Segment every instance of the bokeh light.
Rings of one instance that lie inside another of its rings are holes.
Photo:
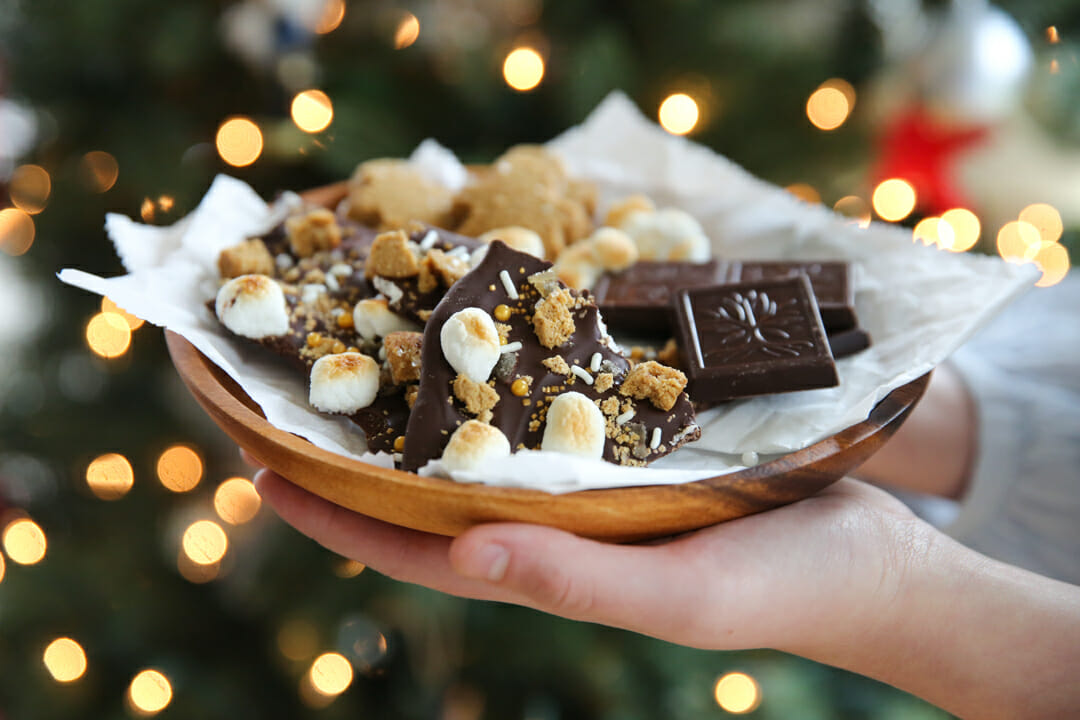
[[[675,93],[665,98],[659,107],[658,118],[661,125],[668,132],[677,135],[684,135],[690,133],[696,126],[700,116],[698,104],[693,98],[684,93]]]
[[[816,204],[821,202],[821,195],[814,187],[806,183],[794,183],[784,188],[791,194],[803,201],[812,204]]]
[[[6,571],[6,562],[2,553],[0,553],[0,582],[2,582]]]
[[[1062,237],[1064,227],[1062,219],[1057,209],[1049,204],[1037,203],[1025,207],[1020,213],[1018,219],[1035,227],[1038,230],[1042,243],[1055,243]]]
[[[276,636],[277,646],[282,655],[291,661],[300,661],[308,659],[316,653],[318,648],[318,633],[316,627],[309,621],[302,619],[294,619],[285,623],[279,630]]]
[[[952,233],[945,233],[951,237],[939,237],[938,243],[942,248],[956,252],[963,252],[971,249],[978,241],[981,231],[981,225],[977,216],[971,211],[964,208],[953,208],[942,214],[941,221],[947,224]]]
[[[11,256],[20,256],[27,252],[33,244],[35,236],[35,226],[33,220],[28,213],[17,208],[5,208],[0,211],[0,250]]]
[[[132,488],[134,481],[134,474],[130,462],[122,454],[110,453],[99,456],[89,463],[85,475],[88,486],[95,496],[103,500],[115,500],[124,496]]]
[[[318,656],[312,664],[309,674],[311,684],[319,693],[329,696],[339,695],[347,689],[353,680],[353,669],[351,663],[341,654],[334,652],[329,652]]]
[[[1042,245],[1041,237],[1037,228],[1029,223],[1022,221],[1011,221],[1002,226],[998,233],[996,243],[997,251],[1002,258],[1009,262],[1020,264],[1030,261],[1035,257]]]
[[[348,558],[340,558],[333,568],[334,574],[342,578],[348,578],[355,577],[362,573],[367,568],[364,564]]]
[[[1060,41],[1060,37],[1058,29],[1056,26],[1051,25],[1046,28],[1046,32],[1047,42],[1051,44],[1056,44]]]
[[[346,8],[344,0],[327,0],[324,5],[322,12],[315,26],[315,32],[318,34],[328,34],[338,28],[344,19]]]
[[[406,11],[397,26],[395,31],[393,40],[394,48],[400,50],[408,47],[415,43],[419,36],[420,32],[420,24],[418,18],[413,14]]]
[[[542,57],[535,49],[528,47],[517,47],[507,55],[503,64],[503,76],[508,85],[514,89],[522,92],[532,90],[544,79],[545,65]]]
[[[45,556],[47,548],[47,541],[44,531],[33,521],[27,518],[19,518],[9,523],[5,528],[2,535],[2,542],[4,550],[11,560],[22,565],[32,565],[41,561]]]
[[[951,225],[938,217],[928,217],[919,221],[912,230],[913,242],[921,242],[925,245],[935,245],[941,247],[951,247],[955,242],[955,233]]]
[[[1059,244],[1053,243],[1043,245],[1036,254],[1033,259],[1038,268],[1042,271],[1043,275],[1035,284],[1040,287],[1046,287],[1059,283],[1067,274],[1070,267],[1070,260],[1066,248]]]
[[[233,477],[222,482],[215,491],[213,503],[216,512],[221,519],[229,524],[236,525],[246,523],[255,517],[261,505],[261,499],[252,482],[244,477]]]
[[[148,669],[139,672],[132,680],[128,690],[128,698],[132,708],[141,714],[148,715],[156,714],[168,706],[172,699],[173,692],[171,684],[167,677],[158,670]]]
[[[37,214],[45,209],[51,190],[51,178],[45,169],[37,165],[28,164],[17,167],[10,177],[8,190],[12,203],[18,208],[29,214]]]
[[[853,223],[862,228],[869,227],[872,218],[870,205],[862,198],[854,195],[850,195],[841,198],[834,205],[834,210],[839,213],[851,219]]]
[[[882,182],[874,189],[871,202],[875,211],[882,219],[892,222],[897,222],[907,217],[914,209],[916,205],[916,195],[914,187],[908,181],[898,178],[891,178]]]
[[[720,677],[715,685],[714,694],[716,701],[721,708],[732,714],[741,714],[749,712],[757,708],[760,703],[761,697],[760,690],[756,681],[746,673],[734,672]]]
[[[236,167],[245,167],[255,162],[262,153],[263,145],[263,135],[257,124],[248,118],[242,117],[235,117],[227,120],[219,127],[216,137],[216,148],[221,158],[227,163]]]
[[[85,332],[86,341],[90,349],[99,356],[110,359],[122,356],[129,349],[131,342],[131,328],[123,316],[110,312],[102,312],[95,315],[88,321]]]
[[[203,463],[198,453],[190,447],[182,445],[174,445],[162,452],[158,459],[156,467],[157,475],[162,485],[174,492],[180,493],[187,492],[196,487],[202,478],[203,470]]]
[[[806,114],[811,123],[819,129],[827,131],[837,129],[846,122],[854,106],[855,92],[853,87],[845,81],[840,79],[831,79],[820,86],[811,94],[806,103]]]
[[[102,151],[90,151],[81,157],[80,166],[80,172],[83,182],[93,193],[104,193],[111,189],[117,181],[119,172],[118,162],[110,153]]]
[[[293,121],[298,128],[307,133],[317,133],[327,128],[333,120],[333,107],[330,98],[322,91],[315,89],[303,91],[297,94],[292,101],[290,110]]]
[[[87,660],[85,652],[79,643],[69,637],[63,637],[53,640],[45,649],[43,655],[43,661],[49,673],[57,682],[68,683],[77,680],[83,676],[87,668]]]
[[[119,307],[114,301],[107,297],[103,297],[101,303],[101,311],[104,312],[114,313],[121,316],[126,322],[132,331],[136,330],[144,324],[143,320]]]
[[[176,566],[179,573],[186,580],[194,584],[203,584],[208,583],[216,579],[221,575],[222,569],[221,561],[204,564],[197,562],[189,556],[182,546],[177,554]]]
[[[182,548],[185,555],[195,563],[201,565],[211,565],[220,561],[225,555],[228,545],[228,539],[223,529],[215,522],[208,520],[201,520],[193,523],[183,532],[182,543]]]

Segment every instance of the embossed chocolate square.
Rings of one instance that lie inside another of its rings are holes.
[[[782,278],[802,273],[808,275],[825,328],[831,333],[855,327],[857,322],[854,310],[854,290],[849,278],[849,263],[841,261],[744,261],[730,263],[728,278],[730,282],[752,282]]]
[[[694,401],[708,404],[744,397],[836,386],[839,379],[810,283],[805,274],[788,278],[681,290],[677,292],[674,305],[684,368],[689,380],[688,392]]]
[[[727,280],[728,263],[715,260],[699,263],[672,261],[640,261],[618,273],[606,273],[597,281],[592,293],[606,324],[611,328],[634,332],[670,332],[673,325],[671,314],[671,300],[678,289],[710,286]]]

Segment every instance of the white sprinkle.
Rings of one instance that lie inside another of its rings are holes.
[[[378,356],[381,361],[385,361],[387,358],[387,351],[385,345],[380,345],[378,352]]]
[[[747,451],[742,454],[741,459],[743,464],[749,467],[755,466],[759,461],[759,456],[757,452],[753,451]]]
[[[380,276],[376,276],[372,279],[372,283],[376,290],[384,295],[392,305],[402,299],[404,292],[394,283]]]
[[[590,385],[593,385],[593,378],[587,370],[576,365],[570,367],[572,373]]]
[[[290,268],[294,265],[294,261],[292,257],[285,253],[280,253],[275,258],[275,264],[279,270],[285,270]]]
[[[590,362],[590,370],[594,373],[600,370],[602,360],[602,356],[599,352],[595,352],[592,356]]]
[[[432,248],[438,240],[438,235],[435,230],[429,230],[422,239],[419,245],[420,251],[426,252]]]
[[[353,274],[353,268],[349,265],[345,263],[336,263],[329,269],[329,273],[336,276],[347,277]]]
[[[340,290],[340,285],[337,278],[334,274],[327,274],[325,277],[325,282],[328,289],[332,292],[336,292]]]
[[[301,289],[301,302],[305,304],[314,304],[327,290],[326,285],[320,284],[304,284]]]
[[[657,427],[653,429],[650,442],[650,449],[657,449],[661,442],[661,427]]]
[[[522,349],[522,343],[519,341],[514,341],[503,345],[500,349],[500,353],[505,354],[505,353],[516,352]]]
[[[504,288],[510,299],[514,300],[519,299],[519,294],[507,270],[500,270],[499,276]]]
[[[449,257],[455,257],[463,259],[467,259],[469,256],[469,250],[464,246],[460,245],[456,246],[445,254]]]
[[[343,262],[345,257],[343,249],[336,248],[330,252],[330,256],[331,260],[335,262]]]
[[[394,453],[392,454],[395,464],[400,464],[403,460],[403,453]]]
[[[616,417],[615,421],[617,425],[621,426],[627,423],[634,417],[635,413],[634,409],[630,409],[622,413]]]
[[[332,308],[330,312],[331,318],[336,320],[337,318],[345,313],[344,309],[340,307]]]

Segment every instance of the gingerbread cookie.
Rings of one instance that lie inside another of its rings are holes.
[[[402,229],[412,220],[445,228],[451,223],[451,211],[454,200],[454,193],[444,186],[428,179],[405,160],[391,159],[378,159],[361,163],[349,181],[349,189],[345,204],[350,218],[379,230]]]

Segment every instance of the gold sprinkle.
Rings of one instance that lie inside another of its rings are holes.
[[[334,340],[332,347],[332,353],[341,353],[345,352],[346,348],[345,344],[340,340]]]
[[[494,309],[493,314],[496,320],[501,322],[505,322],[510,319],[511,313],[511,309],[505,304],[499,304]]]
[[[529,383],[523,378],[517,378],[511,385],[511,391],[515,396],[522,397],[528,394],[529,390]]]
[[[313,348],[320,344],[322,340],[321,334],[317,332],[310,332],[306,338],[306,344],[309,348]]]
[[[404,436],[399,436],[394,440],[393,447],[395,452],[401,452],[403,451],[405,439]]]
[[[340,328],[346,329],[354,327],[354,323],[353,314],[345,312],[337,316],[337,323]]]

